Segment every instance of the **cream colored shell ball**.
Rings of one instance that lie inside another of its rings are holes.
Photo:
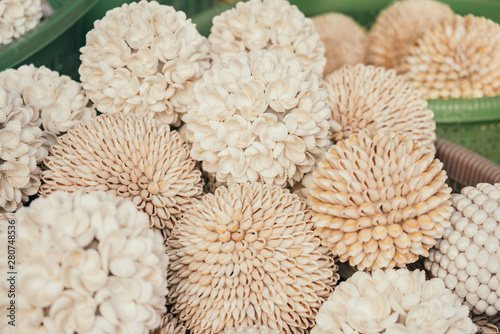
[[[86,44],[81,50],[81,64],[79,71],[83,86],[99,111],[103,113],[133,113],[137,116],[149,115],[164,123],[180,125],[180,115],[186,112],[192,97],[192,91],[194,83],[210,65],[208,42],[201,36],[194,25],[184,12],[176,11],[173,7],[162,5],[155,1],[142,1],[138,3],[124,4],[107,12],[104,18],[95,22],[94,27],[87,35]]]
[[[426,269],[430,271],[433,276],[443,279],[447,287],[460,297],[466,300],[465,304],[471,308],[475,314],[497,315],[500,310],[500,192],[500,183],[494,185],[482,183],[474,187],[466,187],[462,189],[461,194],[452,194],[452,201],[454,210],[450,218],[451,226],[445,229],[444,237],[430,251],[429,257],[425,262]]]
[[[167,314],[163,316],[160,327],[153,333],[156,334],[185,334],[186,332],[186,328],[183,323],[179,321],[178,317],[175,316],[170,313],[167,313]]]
[[[349,138],[350,135],[362,130],[373,132],[388,131],[404,134],[418,140],[432,152],[435,152],[434,142],[436,138],[435,130],[434,113],[428,109],[428,104],[414,88],[393,70],[388,70],[382,67],[367,66],[359,64],[355,66],[345,66],[341,69],[325,77],[323,81],[323,87],[328,91],[328,100],[331,111],[331,119],[337,122],[342,126],[342,130],[332,134],[333,142]]]
[[[188,132],[192,134],[193,142],[191,153],[193,158],[203,162],[203,169],[210,173],[215,173],[218,181],[232,183],[237,182],[256,181],[280,185],[292,184],[300,180],[302,176],[313,168],[316,157],[323,152],[322,148],[329,143],[328,137],[330,126],[328,119],[329,111],[326,92],[319,86],[319,78],[310,71],[303,70],[301,61],[295,59],[287,60],[286,56],[273,51],[263,51],[257,50],[228,57],[205,72],[203,79],[195,84],[193,105],[183,119],[187,124]]]
[[[316,318],[316,326],[312,329],[311,334],[375,333],[408,334],[425,333],[467,334],[476,333],[476,327],[468,316],[469,312],[468,308],[462,304],[462,300],[446,288],[442,280],[436,278],[426,281],[425,272],[420,270],[410,271],[406,269],[389,269],[384,271],[380,269],[371,273],[357,272],[346,281],[339,284],[331,296],[322,306]]]
[[[425,33],[410,50],[399,70],[403,77],[407,80],[428,99],[465,98],[476,98],[500,95],[500,25],[490,19],[468,15],[464,17],[455,14],[454,19],[444,21]]]
[[[70,194],[59,191],[47,197],[34,200],[29,206],[16,211],[17,245],[16,269],[18,273],[16,292],[16,333],[136,333],[147,334],[159,325],[166,308],[168,255],[166,255],[161,234],[148,228],[146,214],[139,211],[130,200],[102,192],[84,193],[80,191]],[[2,303],[2,310],[9,306]]]
[[[447,176],[442,163],[426,150],[421,144],[402,135],[379,133],[372,135],[365,132],[360,132],[334,146],[330,149],[314,174],[314,183],[310,192],[310,204],[314,212],[315,232],[320,236],[323,245],[328,246],[341,262],[349,261],[350,265],[359,269],[372,270],[382,268],[402,267],[417,260],[420,255],[428,257],[428,251],[444,233],[444,229],[450,225],[449,218],[452,211],[450,199],[451,188],[446,184]]]
[[[49,155],[44,162],[47,169],[42,174],[44,184],[40,187],[40,193],[45,196],[57,190],[72,192],[83,188],[86,192],[97,191],[106,191],[118,196],[129,198],[138,207],[149,215],[149,225],[163,230],[166,235],[196,198],[201,197],[203,184],[200,170],[195,166],[196,162],[189,157],[189,149],[181,139],[177,131],[170,130],[169,124],[162,124],[157,120],[145,117],[138,118],[133,115],[116,114],[114,115],[102,115],[89,121],[80,123],[66,134],[58,138],[58,144],[51,147]]]
[[[206,194],[199,203],[190,207],[181,221],[175,226],[169,239],[167,250],[171,263],[168,280],[170,292],[167,303],[174,304],[172,312],[179,315],[180,320],[185,321],[187,329],[194,334],[206,334],[217,333],[234,327],[259,325],[285,333],[306,333],[312,325],[318,309],[331,292],[338,279],[337,267],[327,248],[320,245],[320,240],[314,234],[311,212],[297,196],[277,186],[259,183],[245,183],[218,188],[214,194]]]
[[[243,326],[236,328],[232,328],[224,331],[219,334],[280,334],[280,332],[275,330],[272,330],[267,327],[263,326],[255,325],[253,326]]]
[[[373,65],[385,67],[389,69],[394,68],[398,68],[403,59],[407,56],[410,47],[429,29],[444,21],[452,19],[454,14],[449,5],[433,0],[405,0],[396,2],[381,12],[377,18],[369,33],[369,44],[367,52],[367,62]]]
[[[283,54],[289,59],[297,57],[304,63],[304,68],[312,71],[318,75],[322,75],[326,64],[325,47],[311,19],[306,17],[295,5],[291,5],[288,0],[248,0],[250,1],[237,3],[235,8],[232,8],[213,18],[213,24],[208,40],[210,44],[211,57],[215,63],[221,62],[225,56],[236,56],[238,53],[264,49],[273,50]]]
[[[34,28],[40,21],[42,17],[42,6],[40,0],[2,0],[0,3],[0,46],[7,44],[18,38]]]

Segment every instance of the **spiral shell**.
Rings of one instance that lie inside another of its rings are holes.
[[[0,3],[0,46],[7,44],[18,38],[35,27],[40,21],[42,17],[42,6],[40,0],[2,0]]]

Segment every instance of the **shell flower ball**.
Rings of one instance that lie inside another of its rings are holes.
[[[341,262],[349,261],[350,265],[359,269],[372,270],[382,268],[402,267],[417,260],[420,255],[428,257],[428,251],[444,233],[444,229],[450,225],[449,218],[452,211],[450,199],[451,188],[445,184],[447,177],[441,163],[419,143],[400,135],[381,133],[373,135],[363,132],[341,142],[330,149],[314,174],[314,183],[310,192],[310,204],[314,212],[315,232],[321,239],[323,245],[328,246]]]
[[[178,315],[192,334],[211,334],[237,327],[259,325],[284,333],[307,333],[308,328],[312,327],[318,309],[331,292],[338,279],[337,267],[327,248],[322,246],[319,238],[314,235],[311,212],[297,196],[277,186],[258,183],[247,183],[218,188],[214,194],[206,194],[200,202],[190,207],[180,222],[175,226],[167,243],[167,250],[170,260],[168,279],[170,292],[167,303],[173,305],[172,312]]]
[[[454,210],[450,218],[451,226],[445,229],[444,237],[430,251],[429,258],[425,260],[425,267],[434,276],[443,279],[447,287],[460,297],[465,299],[465,304],[469,306],[475,314],[485,314],[489,316],[496,316],[500,310],[500,188],[500,184],[494,185],[483,183],[473,187],[466,187],[462,189],[461,194],[452,194],[452,201]]]
[[[406,334],[427,333],[467,334],[476,333],[477,328],[469,317],[469,309],[462,304],[462,300],[446,288],[442,280],[436,278],[426,281],[424,271],[419,270],[411,271],[404,269],[389,269],[385,271],[379,269],[372,273],[358,272],[344,282],[340,283],[328,300],[322,306],[316,318],[316,326],[312,329],[311,334],[376,333]]]
[[[132,113],[138,116],[149,115],[164,123],[176,125],[180,125],[180,114],[187,112],[187,105],[191,102],[193,85],[210,65],[209,48],[205,37],[201,36],[194,25],[184,12],[176,11],[173,7],[162,5],[155,1],[142,1],[138,3],[125,4],[107,12],[104,18],[95,22],[94,27],[87,35],[86,45],[81,49],[81,64],[79,71],[83,86],[99,111],[103,113]]]
[[[280,332],[275,330],[272,330],[267,327],[263,326],[255,325],[253,326],[243,326],[236,328],[232,328],[224,331],[219,334],[280,334]]]
[[[306,17],[295,5],[291,5],[287,0],[249,0],[251,1],[237,3],[235,8],[230,9],[213,18],[213,25],[208,39],[210,44],[212,60],[216,63],[221,62],[225,56],[235,56],[239,53],[254,50],[273,50],[283,54],[289,59],[296,57],[304,63],[304,68],[312,71],[318,75],[322,75],[326,64],[325,47],[311,19]]]
[[[7,44],[18,38],[35,27],[39,23],[42,18],[42,7],[41,0],[2,0],[0,3],[0,46]]]
[[[17,268],[19,273],[16,294],[17,300],[16,309],[18,320],[16,333],[136,333],[147,334],[160,324],[162,314],[165,310],[165,297],[168,293],[166,280],[168,261],[161,234],[147,227],[148,216],[139,211],[130,200],[101,192],[68,194],[61,191],[35,200],[28,206],[16,211],[18,261]],[[8,328],[0,328],[1,333],[11,334]],[[0,326],[12,327],[3,322]],[[8,306],[1,305],[2,310]]]
[[[171,131],[169,126],[156,120],[145,117],[138,118],[133,115],[116,114],[99,116],[86,122],[80,123],[66,134],[58,138],[58,144],[51,147],[49,154],[44,163],[47,168],[42,174],[43,182],[40,193],[45,196],[57,190],[72,192],[83,188],[86,192],[97,191],[106,191],[116,195],[128,198],[140,209],[149,215],[149,225],[163,230],[166,237],[174,225],[195,199],[201,197],[203,184],[200,170],[195,166],[196,162],[189,157],[189,149],[181,139],[177,131]]]

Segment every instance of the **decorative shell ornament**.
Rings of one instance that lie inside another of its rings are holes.
[[[428,99],[455,98],[477,98],[488,96],[500,95],[500,25],[486,18],[469,15],[464,17],[456,15],[450,20],[444,21],[424,34],[409,51],[399,70],[402,76],[407,80]]]
[[[232,328],[224,331],[219,334],[280,334],[280,332],[275,330],[272,330],[267,327],[263,326],[255,325],[253,326],[243,326],[236,328]]]
[[[154,334],[184,334],[186,333],[186,329],[183,323],[179,321],[179,319],[171,314],[172,313],[167,313],[167,314],[163,316],[161,323],[160,328],[155,331]]]
[[[365,62],[366,52],[368,45],[368,36],[366,30],[350,17],[339,13],[328,13],[330,14],[321,15],[313,18],[314,24],[321,38],[325,45],[327,62],[324,71],[324,76],[338,69],[347,64],[354,65]]]
[[[312,325],[318,309],[331,292],[338,279],[337,267],[327,248],[320,245],[320,240],[314,234],[311,212],[297,196],[277,186],[258,183],[247,183],[218,188],[214,194],[206,194],[200,202],[190,207],[180,222],[175,226],[166,244],[171,263],[168,280],[170,289],[168,304],[174,304],[172,312],[178,315],[192,333],[217,333],[234,327],[260,325],[285,333],[305,333]]]
[[[378,133],[372,136],[364,131],[332,146],[314,174],[314,183],[310,192],[310,203],[314,212],[315,232],[321,239],[323,245],[328,246],[341,262],[349,261],[350,265],[359,269],[372,270],[382,268],[402,267],[417,260],[419,255],[428,256],[428,251],[444,233],[444,229],[450,225],[449,219],[452,209],[449,199],[452,190],[445,182],[447,177],[441,163],[419,143],[401,135]]]
[[[429,257],[425,262],[426,269],[430,271],[433,276],[443,279],[447,287],[460,297],[465,299],[465,304],[471,308],[475,314],[497,315],[500,310],[500,223],[500,184],[494,185],[483,183],[473,187],[466,187],[462,189],[461,194],[452,194],[452,201],[454,210],[450,218],[451,226],[445,229],[443,238],[430,251]]]
[[[44,162],[47,169],[42,173],[43,183],[39,192],[43,195],[47,195],[57,190],[72,192],[79,189],[89,191],[106,191],[116,195],[128,198],[139,208],[149,214],[149,225],[161,229],[168,235],[175,223],[193,202],[202,195],[203,184],[200,170],[195,166],[196,162],[189,157],[189,149],[181,139],[177,131],[171,131],[168,125],[147,117],[138,118],[133,115],[117,114],[113,115],[103,115],[86,122],[80,123],[66,134],[58,138],[58,144],[51,147],[49,155]]]
[[[440,2],[432,0],[407,0],[396,2],[381,12],[369,33],[369,43],[367,53],[367,62],[372,65],[381,66],[389,69],[394,68],[398,68],[400,63],[407,55],[410,47],[423,35],[425,31],[444,21],[452,19],[454,14],[449,6]]]
[[[339,284],[331,296],[322,306],[316,318],[316,326],[312,329],[311,334],[369,333],[461,333],[465,334],[476,333],[476,327],[468,316],[469,310],[456,295],[446,288],[442,280],[438,279],[433,279],[426,281],[424,271],[419,270],[411,271],[404,269],[389,269],[384,271],[379,269],[370,274],[365,272],[357,272],[346,281]]]
[[[500,333],[500,329],[499,327],[500,323],[500,319],[498,316],[493,318],[484,316],[485,315],[476,315],[471,318],[478,329],[478,333],[487,334],[496,334]]]
[[[138,210],[130,200],[102,192],[68,194],[61,191],[44,198],[38,198],[27,207],[19,209],[16,214],[18,253],[16,267],[19,273],[16,294],[17,301],[16,308],[17,316],[21,321],[16,322],[17,333],[136,333],[147,334],[159,325],[166,308],[168,255],[166,255],[161,234],[147,227],[148,216]],[[8,305],[0,305],[3,310]]]
[[[304,63],[304,68],[312,71],[318,75],[322,75],[326,64],[325,47],[311,19],[306,17],[295,5],[291,5],[287,0],[249,0],[251,1],[237,3],[235,8],[230,9],[213,18],[213,24],[208,40],[210,44],[212,60],[216,63],[221,62],[225,56],[235,56],[239,53],[254,50],[273,50],[283,54],[289,59],[297,57]]]
[[[18,38],[35,27],[40,21],[42,17],[42,6],[40,0],[2,0],[0,3],[0,46],[7,44]]]
[[[201,36],[192,22],[186,16],[184,12],[176,11],[173,7],[162,5],[155,1],[142,1],[138,3],[124,4],[107,12],[104,18],[95,22],[94,27],[87,35],[86,45],[81,49],[81,64],[79,71],[83,86],[99,111],[103,113],[133,113],[137,116],[149,115],[164,123],[176,125],[180,125],[180,114],[185,113],[192,98],[192,91],[194,83],[210,65],[209,48],[205,37]]]
[[[183,119],[187,124],[188,133],[192,134],[193,142],[191,157],[203,162],[203,168],[206,172],[215,173],[218,181],[232,183],[236,182],[257,181],[284,186],[287,182],[291,184],[300,180],[302,176],[313,168],[316,159],[323,151],[323,147],[329,143],[328,137],[330,128],[340,129],[338,124],[330,125],[328,120],[329,112],[326,93],[319,85],[318,77],[311,72],[302,69],[302,63],[296,59],[287,60],[286,56],[273,51],[265,51],[257,50],[228,57],[205,72],[203,79],[195,84],[193,105]]]
[[[414,139],[419,141],[432,152],[435,152],[434,142],[436,138],[435,130],[436,126],[433,120],[434,114],[428,107],[427,101],[421,98],[421,94],[415,89],[393,70],[388,70],[382,67],[367,66],[360,64],[354,66],[346,66],[324,78],[323,87],[328,91],[328,100],[331,111],[331,120],[338,122],[343,130],[334,133],[331,139],[335,142],[345,139],[361,130],[365,130],[374,133],[382,131],[390,131],[410,136]]]

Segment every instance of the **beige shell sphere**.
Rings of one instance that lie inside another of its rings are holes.
[[[172,312],[185,322],[187,329],[194,334],[208,334],[217,333],[234,327],[260,325],[285,333],[306,333],[312,325],[317,311],[338,280],[337,267],[327,248],[320,245],[320,240],[314,235],[311,212],[297,196],[277,186],[258,183],[246,183],[217,188],[214,194],[206,194],[200,202],[190,207],[182,219],[175,226],[167,243],[167,251],[171,262],[168,279],[170,292],[167,303],[173,304]]]
[[[280,334],[280,332],[275,330],[272,330],[267,327],[263,326],[255,325],[253,326],[243,326],[236,328],[232,328],[224,331],[219,334]]]
[[[2,0],[0,3],[0,46],[11,43],[14,40],[20,37],[35,27],[40,21],[42,17],[42,6],[40,0]]]

